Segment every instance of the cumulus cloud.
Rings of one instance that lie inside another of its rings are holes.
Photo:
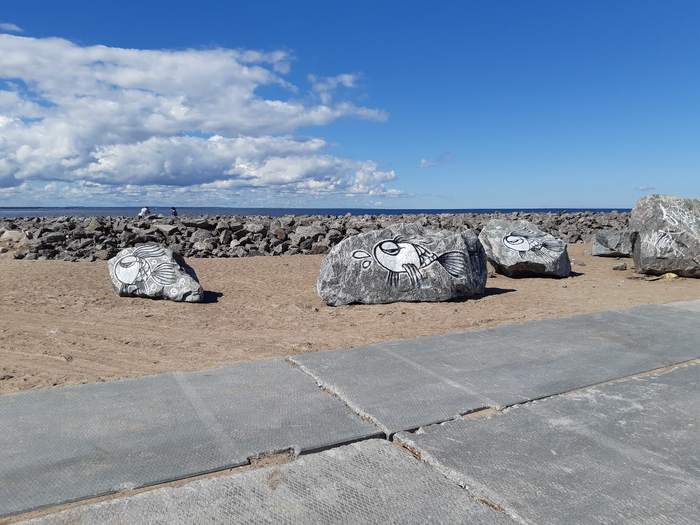
[[[395,178],[394,171],[381,169],[374,162],[339,158],[328,154],[326,142],[319,138],[298,138],[291,134],[300,127],[325,125],[345,116],[379,121],[387,118],[383,111],[357,105],[349,101],[334,102],[333,94],[339,86],[350,88],[356,85],[356,75],[310,78],[316,103],[309,103],[285,77],[290,68],[291,57],[284,51],[267,52],[232,49],[184,50],[146,50],[78,45],[60,38],[30,38],[0,34],[0,187],[46,192],[46,183],[52,183],[64,193],[72,186],[82,195],[88,193],[183,190],[210,192],[220,189],[253,189],[288,192],[382,195],[397,193],[384,185]],[[268,99],[258,92],[264,86],[278,86],[288,96]]]
[[[23,29],[17,25],[12,23],[1,23],[0,21],[0,32],[18,33],[22,33]]]

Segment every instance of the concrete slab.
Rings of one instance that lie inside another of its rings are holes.
[[[151,524],[208,523],[291,523],[317,524],[340,523],[435,523],[504,524],[513,523],[509,518],[470,498],[465,491],[428,466],[386,441],[370,440],[308,456],[304,456],[291,463],[235,475],[199,480],[180,487],[153,490],[133,496],[80,507],[26,522],[33,525],[88,524],[121,524],[128,523]]]
[[[485,406],[505,406],[700,357],[700,316],[695,312],[664,306],[645,306],[617,312],[604,312],[561,319],[546,320],[455,334],[379,344],[367,348],[300,355],[289,358],[323,385],[329,387],[358,412],[371,418],[388,433],[443,421]]]
[[[700,300],[694,300],[692,301],[688,301],[669,303],[666,306],[677,308],[686,309],[695,312],[700,312]]]
[[[0,516],[129,488],[138,487],[248,463],[249,456],[292,448],[298,451],[308,451],[379,435],[375,427],[357,417],[341,402],[319,389],[309,377],[282,361],[262,361],[202,372],[159,375],[140,379],[29,392],[0,397]]]
[[[465,485],[474,496],[491,502],[522,523],[554,524],[567,523],[655,523],[694,524],[698,522],[698,500],[700,493],[700,365],[689,365],[655,377],[645,377],[607,384],[513,408],[491,418],[458,420],[426,428],[414,434],[398,433],[396,438],[452,479]]]

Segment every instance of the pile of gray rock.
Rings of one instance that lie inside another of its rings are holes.
[[[265,255],[325,254],[342,240],[357,234],[385,229],[400,223],[415,223],[424,228],[452,232],[471,229],[478,234],[491,219],[527,220],[540,229],[568,243],[588,241],[598,232],[603,230],[628,228],[629,213],[620,212],[540,213],[515,212],[511,213],[427,214],[421,215],[303,216],[270,217],[266,216],[213,216],[172,218],[152,217],[145,219],[118,217],[92,217],[22,218],[0,219],[0,253],[9,251],[19,259],[107,260],[123,249],[140,243],[153,242],[168,246],[176,253],[188,257],[239,257]]]

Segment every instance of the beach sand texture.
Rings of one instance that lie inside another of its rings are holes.
[[[242,361],[339,348],[350,348],[383,341],[481,328],[510,323],[647,304],[700,298],[700,280],[687,279],[644,281],[630,271],[613,271],[611,267],[624,261],[631,268],[632,261],[590,257],[590,245],[570,245],[574,271],[582,274],[568,279],[511,279],[500,275],[487,281],[487,297],[460,302],[326,307],[316,295],[315,284],[322,256],[258,257],[235,259],[189,259],[204,287],[216,301],[205,304],[187,304],[115,296],[110,286],[105,262],[22,261],[5,258],[0,260],[0,393],[70,384],[104,381],[181,370],[198,370]]]

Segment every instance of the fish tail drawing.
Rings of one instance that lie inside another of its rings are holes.
[[[450,251],[438,256],[437,260],[452,277],[459,278],[464,278],[468,277],[468,262],[464,253],[457,251]]]
[[[151,270],[150,274],[152,279],[158,284],[162,286],[173,284],[177,279],[174,266],[172,263],[165,262],[158,265]]]
[[[136,247],[133,251],[133,255],[140,258],[152,258],[164,256],[165,252],[162,247],[154,243],[147,243]]]

